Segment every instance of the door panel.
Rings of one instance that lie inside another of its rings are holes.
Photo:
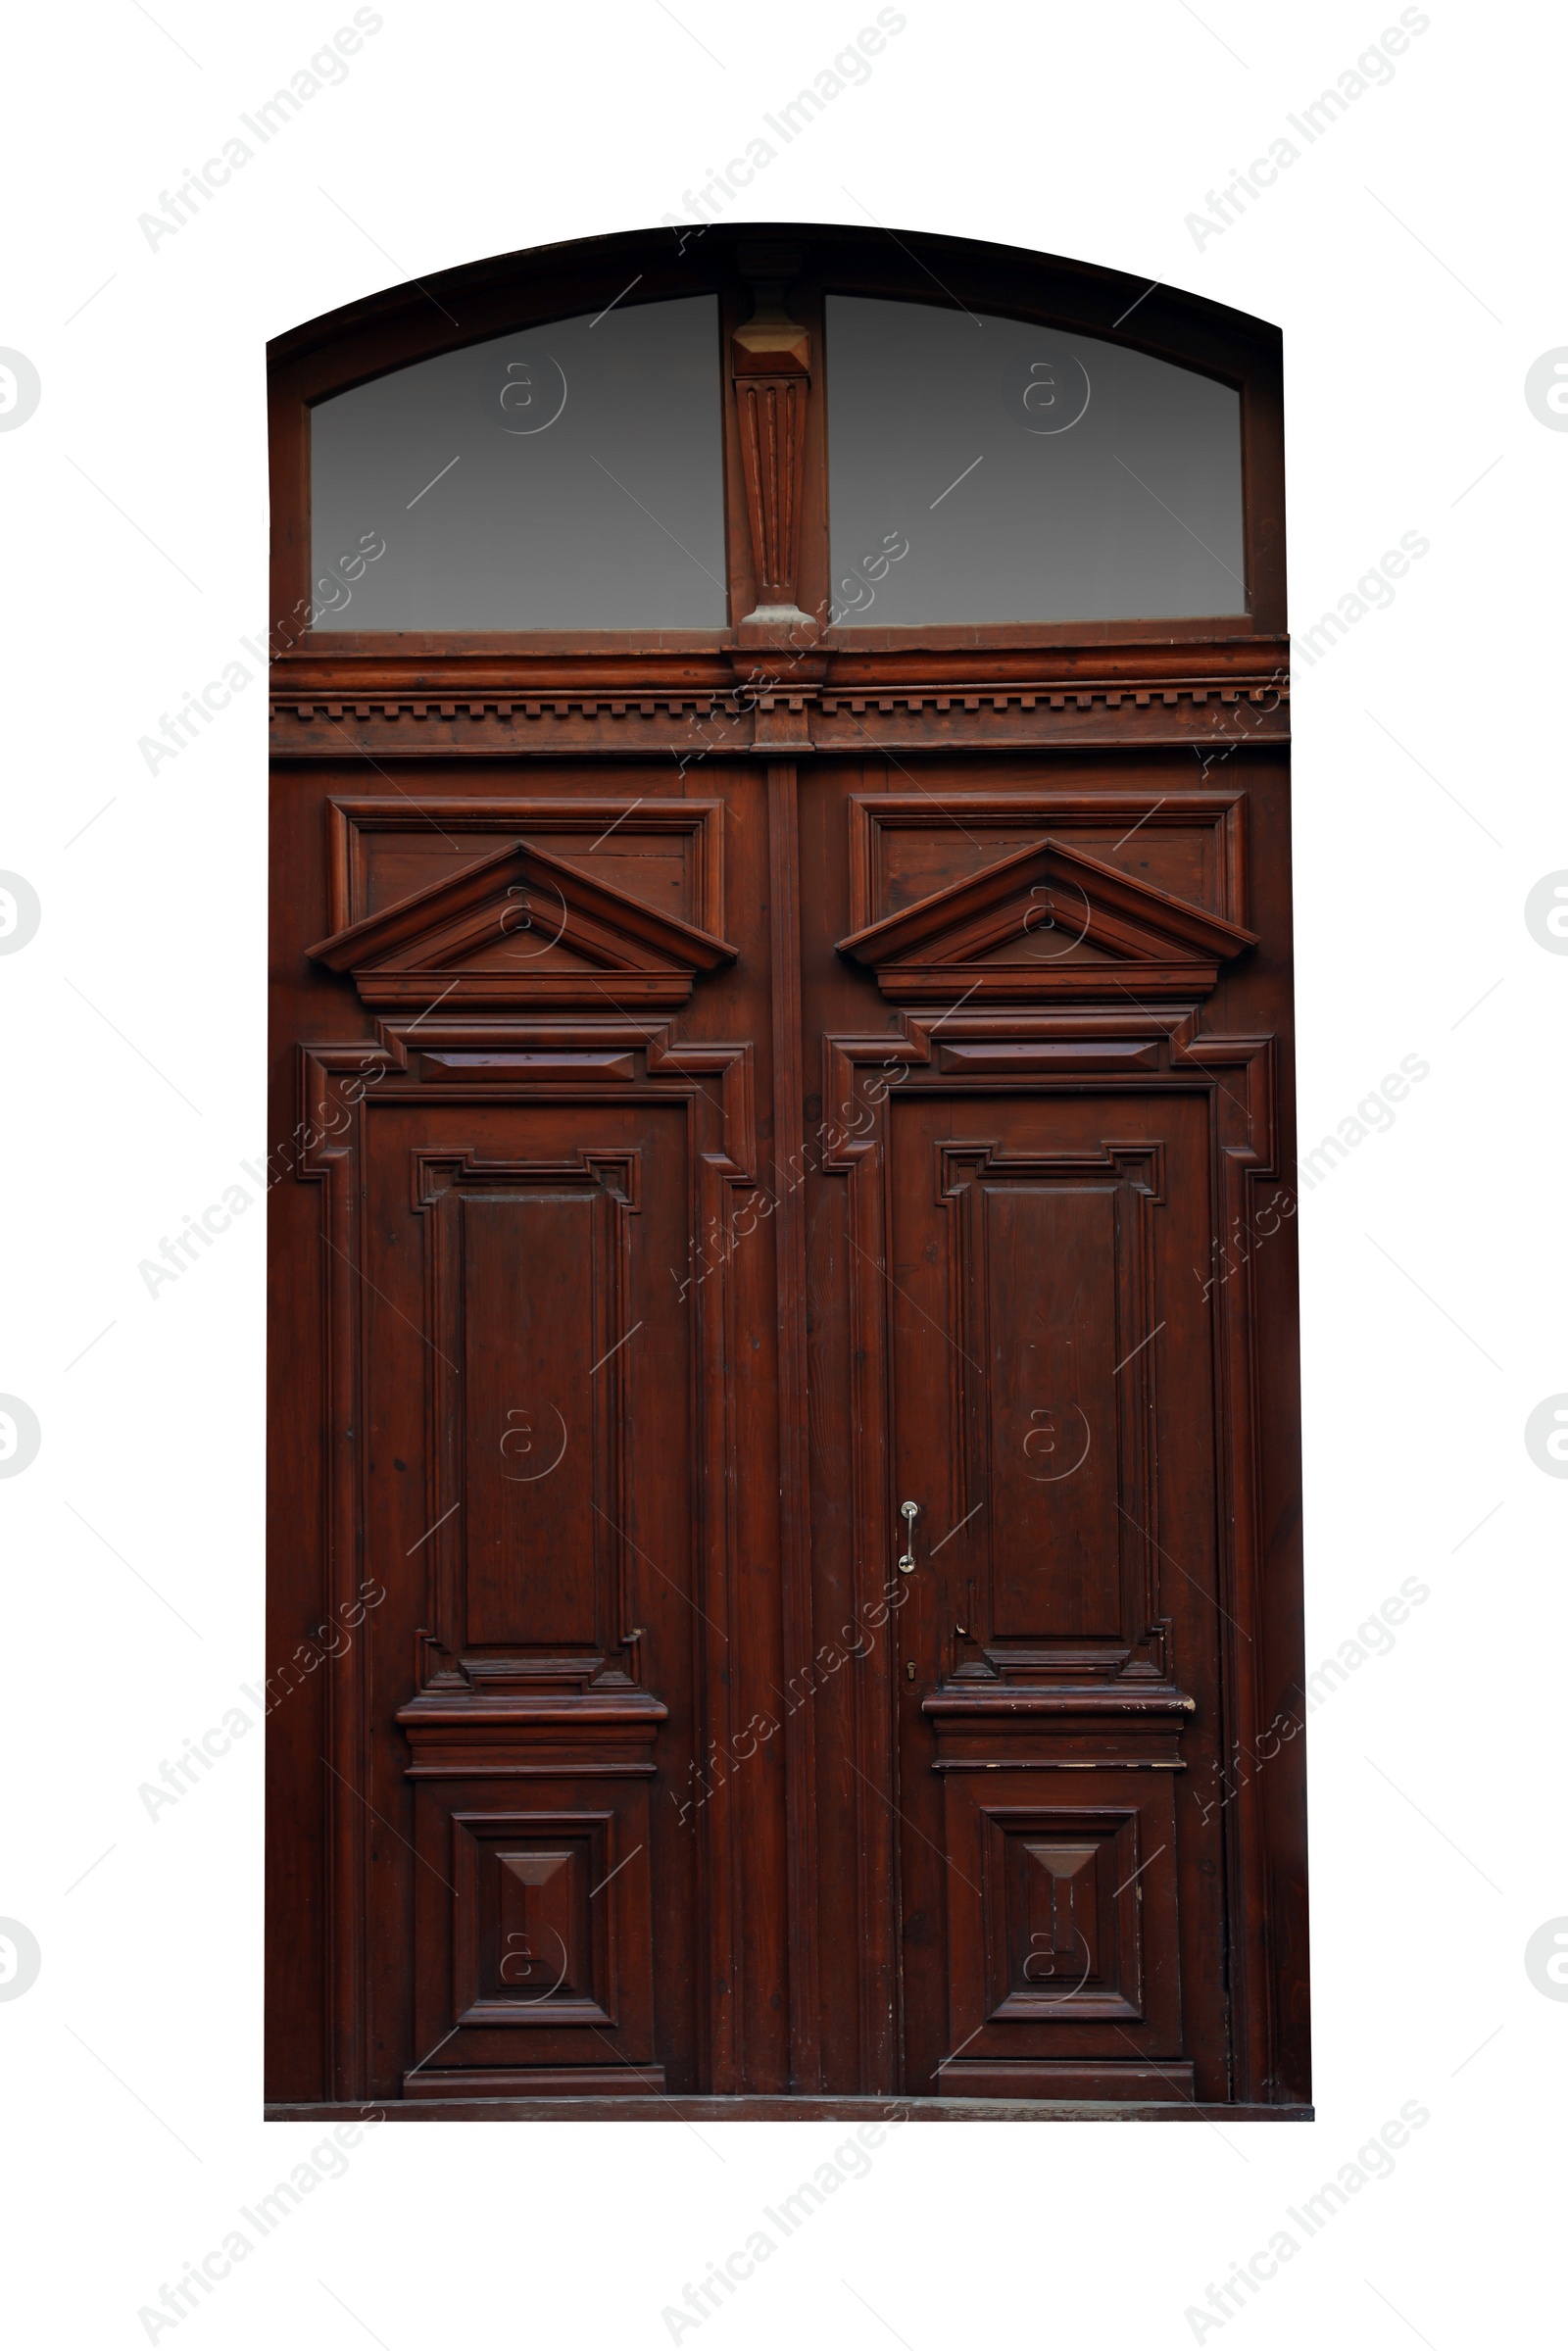
[[[325,1781],[336,2005],[321,2024],[334,2082],[409,2098],[583,2089],[619,2096],[787,2082],[782,1950],[783,1802],[779,1762],[742,1735],[787,1678],[773,1600],[777,1586],[776,1270],[770,1219],[740,1213],[758,1195],[759,1072],[769,1068],[766,829],[751,786],[713,764],[691,800],[559,768],[507,776],[488,796],[439,766],[394,797],[364,800],[328,774],[310,796],[283,791],[276,822],[313,885],[278,907],[284,966],[303,973],[286,1007],[285,1100],[308,1110],[275,1155],[274,1237],[301,1344],[274,1364],[283,1413],[298,1382],[324,1417],[278,1465],[319,1474],[318,1501],[292,1521],[316,1567],[311,1625],[353,1603],[355,1632],[333,1672],[291,1696],[294,1722],[319,1707],[313,1750]],[[680,906],[667,910],[643,868],[673,843],[684,879]],[[722,939],[726,812],[740,939]],[[540,954],[534,912],[546,934],[574,925],[571,963]],[[324,812],[331,860],[306,855]],[[391,839],[400,864],[383,872],[373,853]],[[564,859],[581,843],[580,891]],[[607,831],[617,859],[589,855]]]
[[[862,1962],[854,1983],[824,1984],[824,2040],[861,2084],[934,2094],[1225,2100],[1233,2091],[1240,2012],[1228,1986],[1227,1895],[1250,1774],[1238,1767],[1225,1682],[1250,1671],[1242,1597],[1255,1561],[1250,1399],[1268,1391],[1255,1319],[1291,1250],[1291,1199],[1279,1188],[1274,1026],[1287,1007],[1238,916],[1249,907],[1248,829],[1271,834],[1283,807],[1267,767],[1235,759],[1225,790],[1182,806],[1179,775],[1154,760],[949,762],[817,766],[802,793],[806,1057],[822,1071],[810,1200],[813,1545],[819,1622],[864,1613],[891,1585],[886,1634],[818,1721],[818,1783],[842,1827],[823,1846],[823,1905],[853,1919]],[[1054,939],[1041,940],[1033,840],[1071,841],[1081,924],[1103,943],[1100,960],[1064,990]],[[1203,844],[1206,914],[1129,852],[1169,813],[1167,840]],[[892,843],[932,843],[925,898],[899,902],[884,857]],[[1010,805],[1024,842],[968,844],[942,868],[935,844]],[[974,985],[998,955],[1013,957],[1005,994]],[[912,1500],[914,1572],[899,1574]],[[1276,1724],[1269,1751],[1276,1765],[1295,1731]]]

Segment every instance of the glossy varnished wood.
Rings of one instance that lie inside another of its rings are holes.
[[[613,237],[483,263],[300,327],[272,346],[273,710],[268,2114],[310,2121],[369,2101],[396,2120],[858,2119],[1121,2120],[1309,2118],[1295,1249],[1288,743],[1279,337],[1264,322],[1083,265],[956,240],[790,226]],[[716,296],[731,630],[514,637],[313,635],[307,625],[309,405],[412,360],[609,302],[637,276],[636,300]],[[1214,622],[827,630],[826,293],[948,300],[1119,341],[1232,383],[1241,397],[1250,613]],[[1078,1486],[1023,1483],[1061,1437],[1061,1348],[1038,1396],[1006,1386],[1048,1329],[1093,1357],[1103,1448]],[[516,1490],[559,1394],[575,1437],[570,1486]],[[904,1498],[917,1500],[914,1575],[898,1575]]]

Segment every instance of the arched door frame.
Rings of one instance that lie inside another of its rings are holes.
[[[1289,1049],[1288,718],[1281,343],[1273,325],[1193,296],[1085,264],[976,241],[813,224],[775,223],[635,231],[497,257],[372,296],[282,334],[269,348],[273,550],[270,593],[272,746],[281,795],[312,792],[325,761],[367,760],[401,793],[415,764],[551,759],[673,761],[712,756],[756,763],[766,794],[772,904],[788,931],[800,906],[800,783],[814,761],[860,749],[874,712],[879,743],[898,762],[933,755],[1194,758],[1195,783],[1268,773],[1279,787],[1263,833],[1241,792],[1226,833],[1233,922],[1268,909],[1269,1035],[1226,1038],[1233,1073],[1204,1064],[1239,1124],[1224,1151],[1288,1185],[1295,1145]],[[833,291],[995,314],[1118,344],[1232,385],[1240,397],[1248,612],[1219,618],[911,627],[735,622],[721,630],[410,634],[311,629],[309,415],[315,404],[410,364],[563,317],[704,293],[718,298],[730,614],[766,603],[760,544],[793,498],[799,517],[790,587],[808,616],[828,609],[825,295]],[[1269,1262],[1266,1314],[1279,1364],[1258,1394],[1259,1328],[1250,1322],[1218,1370],[1231,1513],[1217,1536],[1226,1566],[1223,1815],[1228,2077],[1192,2106],[1299,2115],[1308,2093],[1298,1491],[1293,1284]],[[362,1898],[366,1831],[355,1792],[312,1794],[315,1727],[300,1706],[274,1728],[272,2072],[277,2111],[386,2091],[373,2053]],[[817,1795],[808,1713],[787,1739],[784,1768],[792,1959],[774,2093],[836,2093],[823,2045],[813,1828]],[[805,1305],[780,1314],[781,1591],[785,1659],[811,1656]],[[801,410],[798,472],[770,477],[748,434],[745,328],[782,290],[785,315],[804,331],[792,393]],[[274,1303],[274,1446],[298,1445],[312,1425],[295,1393],[306,1364],[318,1409],[351,1336],[293,1322],[294,1242],[282,1236]],[[321,1502],[282,1462],[269,1656],[286,1654],[318,1592],[290,1551]],[[296,1009],[280,1015],[271,1115],[273,1148],[310,1126]],[[784,1143],[802,1135],[812,1077],[797,1039],[772,1054],[766,1114]],[[331,1754],[351,1762],[377,1736],[362,1682],[336,1678]],[[808,1239],[802,1202],[790,1198],[774,1219],[781,1300],[804,1298]],[[346,905],[343,831],[324,811],[322,904]],[[711,2092],[745,2088],[715,2023],[704,2065]],[[1246,1237],[1223,1271],[1252,1310]],[[1216,1171],[1212,1228],[1224,1244],[1234,1203]],[[284,904],[277,915],[285,964],[302,962]],[[800,982],[787,957],[772,979],[780,1006]],[[755,1992],[755,2045],[772,2031]],[[1245,1140],[1268,1130],[1270,1162]],[[308,1948],[283,1948],[308,1917]],[[884,2081],[862,2054],[861,2087]]]

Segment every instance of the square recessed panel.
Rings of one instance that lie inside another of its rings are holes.
[[[459,1886],[468,1891],[468,1918],[458,1922],[455,1986],[461,2023],[614,2023],[607,1909],[595,1914],[592,1896],[609,1869],[611,1815],[478,1817],[459,1814],[452,1822]]]
[[[1106,2059],[1121,2063],[1179,2056],[1182,2038],[1176,1890],[1173,1776],[1168,1770],[1055,1769],[1041,1761],[997,1772],[956,1768],[945,1773],[949,1849],[948,1923],[952,1987],[950,2047],[970,2063]]]
[[[988,1817],[986,1874],[991,1902],[989,1965],[991,2016],[1035,2019],[1065,2015],[1091,2001],[1100,2015],[1118,2009],[1131,2020],[1142,2016],[1138,1905],[1122,1898],[1125,1882],[1136,1877],[1137,1814],[1084,1820],[1075,1829],[1059,1816]]]

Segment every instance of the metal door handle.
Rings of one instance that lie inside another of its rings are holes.
[[[899,1573],[909,1574],[915,1571],[915,1561],[912,1548],[912,1537],[913,1523],[918,1514],[918,1506],[915,1502],[907,1500],[901,1505],[901,1513],[906,1522],[905,1541],[906,1550],[897,1563]]]

